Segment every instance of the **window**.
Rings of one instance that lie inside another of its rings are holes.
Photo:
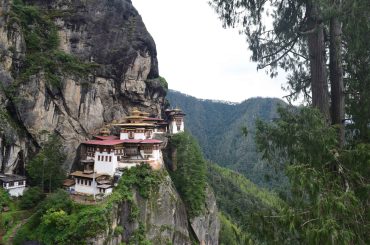
[[[143,149],[145,154],[152,154],[153,150],[152,146],[143,146],[142,149]]]
[[[137,155],[138,155],[138,151],[137,147],[130,147],[126,148],[126,155],[130,156]]]
[[[134,132],[133,131],[129,131],[128,135],[129,139],[133,139],[134,137]]]
[[[9,187],[13,187],[14,186],[14,182],[9,182]]]
[[[109,157],[109,162],[113,161],[112,160],[112,157],[110,155]]]
[[[88,180],[85,180],[85,185],[88,185]]]
[[[105,156],[105,161],[108,161],[108,156]]]
[[[91,186],[91,180],[89,180],[89,186]]]
[[[18,184],[20,186],[24,184],[24,181],[19,181]]]

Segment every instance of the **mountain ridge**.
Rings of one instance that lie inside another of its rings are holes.
[[[281,184],[285,182],[284,175],[279,171],[276,173],[274,169],[262,160],[254,142],[255,126],[255,122],[258,118],[264,121],[273,121],[277,116],[277,111],[278,106],[286,106],[285,102],[277,98],[250,98],[236,105],[232,105],[204,100],[198,99],[193,96],[189,96],[177,91],[169,90],[167,98],[171,104],[179,106],[187,115],[185,119],[188,131],[196,137],[201,147],[206,158],[211,161],[240,173],[260,186],[263,187],[279,189]],[[248,136],[243,135],[243,128],[247,128]]]

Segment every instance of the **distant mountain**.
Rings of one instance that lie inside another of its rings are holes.
[[[255,132],[255,120],[258,118],[265,121],[270,121],[277,117],[276,111],[279,104],[282,105],[286,104],[282,100],[275,98],[253,98],[237,104],[228,102],[205,100],[200,99],[171,90],[169,90],[167,98],[172,106],[178,106],[187,114],[185,121],[187,130],[197,138],[205,156],[209,160],[218,164],[236,171],[242,174],[255,183],[263,187],[278,189],[285,180],[281,172],[276,172],[273,168],[262,161],[257,152],[254,140]],[[241,130],[246,127],[249,135],[245,136]]]

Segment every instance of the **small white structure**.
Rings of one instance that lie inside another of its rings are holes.
[[[170,134],[176,134],[182,132],[184,132],[184,116],[187,115],[180,110],[181,109],[175,108],[177,109],[167,110],[165,111],[167,116],[168,125]]]
[[[26,177],[24,176],[9,174],[0,174],[0,186],[7,191],[10,195],[11,196],[15,197],[22,196],[24,191],[26,187]]]
[[[108,195],[112,193],[112,188],[113,188],[111,183],[110,176],[102,174],[98,174],[93,172],[81,171],[76,171],[70,174],[73,178],[74,182],[75,183],[73,188],[74,192],[84,194],[91,195],[95,195],[99,194]]]

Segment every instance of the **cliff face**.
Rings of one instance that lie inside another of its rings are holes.
[[[159,79],[155,45],[153,39],[147,31],[140,16],[129,0],[115,0],[71,1],[65,0],[49,1],[40,0],[24,1],[28,4],[37,6],[43,18],[51,21],[59,40],[57,49],[59,53],[70,55],[86,66],[90,65],[95,68],[89,70],[82,75],[64,70],[55,74],[49,74],[43,69],[34,69],[25,80],[22,76],[30,70],[28,62],[32,53],[32,36],[27,36],[27,28],[36,33],[36,24],[32,22],[22,26],[22,21],[16,21],[19,16],[15,15],[11,0],[1,0],[0,13],[0,80],[2,87],[0,94],[0,165],[3,172],[22,172],[25,162],[36,152],[43,140],[43,132],[55,133],[61,136],[68,158],[65,166],[70,168],[76,155],[76,150],[81,142],[105,124],[124,117],[133,106],[156,115],[161,114],[166,89],[161,86]],[[58,87],[50,84],[50,75],[56,76],[59,81]],[[43,55],[47,56],[54,53],[39,52],[34,54],[38,58]],[[9,91],[16,86],[16,93],[10,96]]]
[[[67,157],[66,166],[69,170],[75,161],[80,143],[89,137],[105,124],[126,116],[133,107],[157,116],[161,114],[165,103],[166,87],[159,78],[155,44],[130,0],[53,0],[0,0],[0,172],[24,174],[25,164],[37,153],[45,139],[45,132],[54,133],[61,137]],[[124,227],[124,232],[113,239],[104,235],[91,240],[95,244],[117,244],[128,239],[138,229],[139,223],[146,226],[145,236],[155,244],[192,244],[193,238],[203,244],[217,244],[219,227],[214,196],[209,193],[204,216],[189,221],[185,207],[169,176],[160,184],[157,193],[152,193],[148,199],[144,199],[136,193],[133,199],[139,209],[139,217],[137,222],[130,222],[130,204],[123,202],[112,213],[112,229],[118,225]],[[55,39],[52,32],[56,33]]]
[[[157,190],[151,193],[148,199],[143,198],[136,192],[134,192],[134,204],[138,207],[139,213],[138,219],[134,221],[131,220],[131,204],[128,202],[124,202],[117,206],[112,214],[112,231],[118,226],[123,227],[123,232],[112,237],[107,234],[103,234],[96,238],[90,240],[93,245],[102,245],[106,244],[113,245],[119,244],[123,242],[129,243],[132,239],[134,233],[137,232],[141,224],[145,229],[146,239],[150,241],[154,245],[172,244],[175,245],[189,245],[193,244],[208,245],[217,245],[219,236],[220,224],[218,217],[215,197],[211,189],[207,189],[207,199],[204,212],[201,216],[193,218],[189,221],[184,203],[177,192],[171,179],[168,175],[160,183]]]

